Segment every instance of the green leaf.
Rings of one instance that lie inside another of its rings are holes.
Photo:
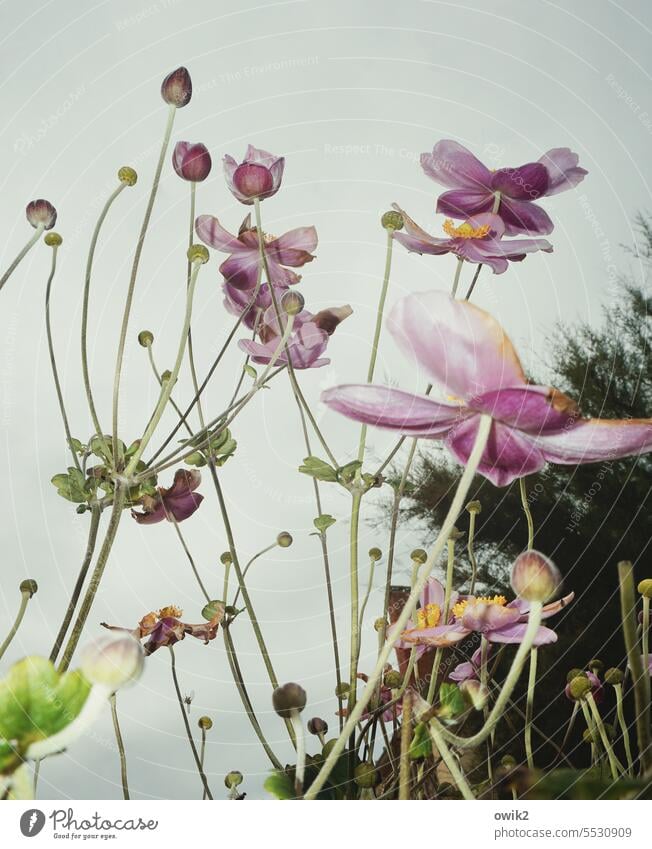
[[[338,472],[330,465],[324,461],[314,456],[311,456],[304,459],[303,465],[299,466],[299,472],[306,474],[318,480],[329,482],[338,482]]]
[[[89,496],[93,490],[91,482],[86,480],[81,472],[76,467],[69,467],[67,473],[56,474],[51,480],[53,484],[57,489],[60,496],[74,503],[81,503],[87,501]]]
[[[243,367],[244,372],[248,375],[254,379],[258,378],[257,377],[257,373],[256,369],[252,366],[248,364]]]
[[[438,717],[443,720],[454,719],[464,713],[466,707],[463,696],[456,684],[448,683],[442,683],[439,692],[440,706],[438,712]]]
[[[265,790],[271,795],[280,800],[287,800],[296,798],[292,779],[287,771],[276,770],[268,776],[263,785]]]
[[[71,437],[69,443],[72,450],[77,454],[81,456],[86,452],[86,447],[80,440]]]
[[[638,796],[650,799],[650,782],[621,777],[616,783],[609,777],[603,776],[599,770],[593,768],[588,770],[558,769],[545,774],[535,771],[528,773],[526,793],[524,798],[533,799],[554,799],[577,800],[598,798],[608,800],[632,798]]]
[[[425,758],[430,756],[432,752],[431,738],[425,723],[417,723],[414,735],[411,742],[408,753],[410,758],[414,760]]]
[[[356,474],[363,464],[359,461],[355,460],[338,469],[337,472],[339,480],[344,483],[348,483],[352,482]]]
[[[320,533],[323,533],[337,521],[332,515],[328,514],[322,514],[314,519],[313,522],[314,525]]]

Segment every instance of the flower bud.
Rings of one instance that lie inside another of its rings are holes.
[[[517,596],[527,601],[533,602],[537,601],[543,603],[550,599],[556,592],[561,584],[561,575],[553,562],[542,554],[536,551],[526,551],[517,557],[512,567],[510,583]]]
[[[468,503],[465,508],[469,513],[477,515],[481,512],[481,501],[475,500]]]
[[[374,629],[376,632],[380,632],[386,628],[388,624],[386,619],[383,617],[378,617],[374,622]]]
[[[134,186],[138,180],[137,173],[132,167],[128,166],[122,166],[118,172],[118,177],[119,181],[125,184],[130,187]]]
[[[53,205],[48,201],[43,199],[37,199],[27,204],[26,211],[26,216],[28,221],[32,227],[37,228],[41,226],[46,230],[51,230],[57,220],[57,212]]]
[[[92,683],[104,686],[113,691],[139,678],[142,672],[144,660],[144,653],[140,642],[127,633],[117,636],[112,635],[98,638],[84,649],[81,658],[81,670],[86,678]]]
[[[44,243],[48,246],[55,247],[59,247],[63,241],[62,236],[58,233],[53,231],[46,234],[44,238]]]
[[[587,668],[595,674],[598,675],[604,670],[604,663],[600,660],[596,658],[589,660]]]
[[[154,339],[153,333],[148,330],[142,330],[138,335],[138,341],[141,346],[145,348],[149,347],[153,343]]]
[[[212,728],[213,724],[212,720],[207,716],[201,716],[198,720],[198,726],[201,730],[206,731],[210,730]]]
[[[399,671],[391,669],[387,671],[384,676],[383,682],[385,686],[393,690],[399,689],[401,687],[403,680],[403,675]]]
[[[30,598],[36,593],[38,589],[38,585],[36,581],[32,579],[26,579],[21,582],[19,588],[21,593],[29,594]]]
[[[282,532],[278,534],[276,541],[277,545],[282,548],[287,548],[291,546],[293,542],[293,538],[289,532]]]
[[[624,679],[624,673],[618,668],[613,667],[606,670],[604,677],[605,682],[614,686],[622,683]]]
[[[425,550],[421,549],[416,549],[412,551],[410,556],[413,561],[420,564],[424,564],[427,560],[427,554]]]
[[[583,669],[579,668],[573,668],[568,672],[566,679],[567,683],[570,683],[570,681],[577,677],[587,677],[586,673]]]
[[[381,224],[383,228],[389,231],[403,230],[404,222],[403,216],[397,211],[392,210],[384,213],[381,218]]]
[[[354,780],[359,787],[366,789],[374,787],[378,780],[378,775],[373,764],[367,762],[356,765],[354,772]]]
[[[378,547],[373,547],[369,550],[368,554],[371,560],[375,561],[379,561],[382,557],[382,552]]]
[[[167,369],[161,373],[161,382],[164,383],[170,380],[172,376],[172,374],[171,370]]]
[[[335,694],[338,699],[344,699],[348,697],[350,686],[347,682],[342,682],[336,686],[335,690]]]
[[[324,735],[328,732],[328,725],[322,718],[318,717],[312,717],[307,723],[307,729],[309,733],[315,735],[315,736]]]
[[[587,677],[578,676],[570,681],[567,687],[568,693],[571,699],[576,700],[582,700],[591,690],[591,683]]]
[[[181,141],[175,145],[172,157],[173,168],[178,176],[187,181],[196,183],[204,181],[209,175],[212,167],[212,161],[208,150],[204,144]]]
[[[464,532],[460,531],[457,527],[453,526],[449,535],[449,540],[453,541],[457,541],[459,539],[464,536]]]
[[[186,106],[190,100],[192,95],[192,83],[190,75],[188,71],[185,67],[179,67],[165,77],[161,86],[161,94],[165,102],[178,108]]]
[[[506,755],[502,757],[500,762],[502,766],[508,769],[512,769],[516,767],[517,763],[516,759],[511,755]]]
[[[243,780],[243,776],[241,772],[237,771],[230,771],[225,777],[224,781],[225,785],[228,789],[232,789],[239,786]]]
[[[462,694],[475,710],[482,710],[486,704],[488,697],[488,692],[487,687],[482,685],[477,679],[467,679],[459,684],[459,689]]]
[[[639,583],[637,588],[639,593],[645,598],[652,599],[652,579],[648,578],[643,580]]]
[[[208,262],[209,258],[209,254],[208,250],[204,245],[198,244],[192,244],[187,251],[187,258],[190,263],[197,263],[204,264]]]
[[[224,607],[224,603],[220,600],[210,600],[202,609],[202,617],[208,621],[212,620],[217,616],[221,616],[225,612]]]
[[[294,290],[288,290],[282,296],[280,304],[285,313],[289,316],[297,316],[304,308],[305,304],[305,300],[301,293]]]
[[[273,692],[272,697],[273,706],[277,714],[284,718],[289,718],[295,711],[300,712],[304,709],[307,697],[304,689],[296,683],[290,682],[279,687]]]
[[[232,564],[233,560],[232,556],[230,551],[226,551],[221,554],[220,559],[221,563],[226,566]]]

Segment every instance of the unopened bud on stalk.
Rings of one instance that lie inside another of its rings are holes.
[[[50,230],[56,222],[57,216],[57,212],[53,205],[48,201],[44,199],[38,199],[28,203],[26,207],[26,216],[28,221],[32,227],[37,228],[41,226],[46,230]]]
[[[573,700],[582,700],[591,690],[591,681],[586,677],[582,677],[578,676],[570,681],[568,685],[568,693]]]
[[[393,690],[399,689],[401,686],[403,681],[403,677],[399,671],[395,670],[390,670],[385,673],[383,681],[385,686]]]
[[[359,787],[366,789],[374,787],[378,780],[378,775],[373,764],[368,762],[359,764],[355,767],[354,774],[354,780]]]
[[[164,383],[170,380],[172,376],[172,374],[171,370],[167,369],[161,373],[161,382]]]
[[[600,660],[596,658],[589,660],[587,668],[591,671],[597,676],[604,670],[604,663]]]
[[[208,250],[204,245],[198,244],[192,244],[187,251],[187,258],[190,263],[197,263],[204,264],[208,262],[209,258],[209,254]]]
[[[212,728],[213,724],[212,720],[207,716],[201,716],[198,720],[198,727],[202,730],[207,731]]]
[[[482,507],[481,506],[481,501],[475,500],[468,503],[465,508],[468,512],[477,515],[481,512]]]
[[[424,564],[427,560],[427,554],[425,550],[421,549],[416,549],[412,551],[410,556],[413,561],[420,564]]]
[[[192,95],[192,83],[190,75],[188,71],[185,67],[179,67],[165,77],[161,86],[161,94],[165,102],[178,108],[181,108],[188,104]]]
[[[464,533],[457,528],[458,527],[453,526],[449,535],[449,540],[454,541],[452,542],[456,541],[465,535]]]
[[[501,758],[500,764],[507,769],[512,769],[516,767],[517,763],[516,759],[511,755],[506,755]]]
[[[643,580],[639,583],[637,588],[639,593],[645,598],[652,599],[652,579],[648,578]]]
[[[396,211],[392,210],[384,213],[381,218],[381,224],[384,229],[391,231],[401,230],[404,225],[404,220],[402,214]]]
[[[44,238],[44,242],[47,246],[54,247],[58,247],[62,245],[63,239],[59,233],[53,231],[46,234]]]
[[[30,598],[36,593],[38,589],[38,585],[36,581],[32,579],[26,579],[21,582],[19,588],[21,593],[29,594]]]
[[[566,679],[567,683],[570,683],[570,681],[577,677],[587,677],[586,673],[583,669],[579,668],[572,668],[568,673]]]
[[[459,688],[462,694],[473,707],[476,710],[482,710],[486,704],[488,697],[488,689],[480,683],[477,679],[467,679],[459,684]]]
[[[280,305],[284,311],[288,316],[296,316],[304,309],[305,303],[304,297],[298,292],[294,290],[288,290],[282,296]]]
[[[379,561],[382,557],[382,552],[378,547],[373,547],[369,549],[368,555],[370,559],[374,561]]]
[[[83,650],[81,657],[81,670],[86,678],[92,683],[104,686],[113,691],[139,678],[142,672],[144,661],[144,653],[140,642],[129,634],[124,634],[117,637],[113,635],[98,638]]]
[[[328,731],[328,724],[321,717],[312,717],[307,723],[307,729],[310,734],[317,736],[324,736]]]
[[[120,182],[125,184],[130,187],[134,186],[136,183],[138,178],[137,173],[132,167],[128,166],[122,166],[118,172],[118,178]]]
[[[243,780],[243,776],[241,772],[237,771],[230,771],[225,777],[224,781],[225,785],[228,789],[232,789],[239,786]]]
[[[338,699],[344,699],[348,697],[350,686],[347,682],[342,682],[336,686],[335,690],[335,694]]]
[[[624,679],[624,673],[619,669],[614,667],[606,670],[604,677],[605,682],[614,686],[622,683]]]
[[[544,603],[554,596],[561,584],[561,576],[555,564],[548,558],[539,552],[532,550],[523,553],[517,557],[512,567],[510,583],[517,596],[527,601]]]
[[[383,617],[378,617],[374,622],[374,629],[376,632],[380,632],[384,630],[388,626],[387,620]]]
[[[283,548],[287,548],[291,546],[293,542],[293,538],[289,532],[282,532],[278,534],[276,542],[279,547]]]
[[[153,344],[154,338],[153,333],[148,330],[144,330],[138,333],[138,342],[142,347],[147,348]]]
[[[273,692],[272,697],[273,706],[277,714],[284,718],[290,718],[294,712],[301,712],[304,708],[306,703],[307,697],[305,690],[299,685],[293,682],[290,682],[279,687]]]
[[[226,566],[232,564],[233,560],[232,556],[230,551],[226,551],[221,554],[220,559],[221,563]]]

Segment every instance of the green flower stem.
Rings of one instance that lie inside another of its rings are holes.
[[[524,738],[527,763],[529,769],[534,769],[534,762],[532,746],[532,726],[535,688],[536,684],[537,660],[538,655],[537,648],[533,647],[530,653],[530,665],[526,705],[525,733]]]
[[[127,186],[127,182],[121,182],[118,186],[110,195],[101,212],[93,232],[87,258],[84,281],[83,299],[80,340],[81,344],[81,358],[84,386],[90,413],[96,431],[106,458],[111,456],[101,426],[95,405],[92,390],[88,364],[87,337],[89,302],[90,288],[94,258],[100,232],[110,208],[117,197]]]
[[[296,743],[295,787],[295,794],[298,799],[302,798],[305,769],[306,754],[304,729],[301,721],[300,714],[297,710],[292,710],[290,720],[295,735]]]
[[[373,586],[373,581],[376,561],[372,558],[370,560],[370,569],[367,587],[360,609],[359,620],[359,631],[362,631],[364,616],[369,599]]]
[[[202,428],[205,424],[202,408],[194,356],[191,326],[188,327],[188,359],[194,393],[197,400],[197,408],[199,423]],[[188,248],[190,249],[194,240],[194,225],[196,202],[196,182],[190,181],[190,212],[189,229]],[[187,286],[190,286],[192,271],[192,263],[188,259],[187,266]]]
[[[455,299],[458,290],[460,277],[464,261],[461,257],[457,257],[457,262],[451,293],[451,297]]]
[[[456,784],[458,789],[465,800],[474,801],[475,797],[459,766],[457,759],[451,752],[436,723],[431,720],[428,724],[429,731],[435,750],[439,752],[444,763],[447,767]]]
[[[53,244],[52,251],[51,269],[47,281],[45,297],[45,313],[46,331],[50,363],[61,416],[68,446],[73,458],[74,463],[78,471],[82,471],[78,456],[73,446],[72,437],[60,382],[54,349],[51,325],[50,306],[51,290],[56,270],[58,246]]]
[[[223,628],[227,657],[229,664],[237,689],[246,712],[251,724],[269,759],[275,769],[283,769],[282,764],[275,755],[265,737],[258,721],[251,701],[245,686],[244,679],[238,661],[228,623]]]
[[[55,663],[73,617],[92,559],[95,549],[101,513],[101,509],[97,503],[91,507],[91,514],[86,551],[70,598],[66,612],[53,646],[49,658],[51,662]]]
[[[43,224],[39,224],[35,229],[34,233],[10,265],[7,270],[0,279],[0,291],[2,289],[9,278],[23,259],[40,238],[45,228]]]
[[[256,560],[265,554],[274,549],[279,545],[276,541],[275,542],[256,553],[247,563],[242,573],[242,579],[244,580],[250,568]],[[241,591],[239,586],[232,602],[232,606],[235,608]],[[226,593],[224,599],[226,604]]]
[[[176,671],[176,662],[174,648],[171,644],[168,648],[170,653],[171,663],[171,669],[174,687],[185,727],[186,733],[193,756],[206,796],[209,800],[213,799],[197,750],[191,731],[187,714],[185,709]]]
[[[172,514],[166,512],[167,518],[173,523],[175,531],[185,553],[197,582],[203,595],[204,595],[206,602],[210,602],[211,598],[204,584],[201,579],[192,555],[190,551],[183,535],[179,527],[179,523]]]
[[[231,563],[227,562],[224,566],[225,568],[223,586],[223,593],[222,598],[226,601],[228,595],[228,591],[230,571]]]
[[[59,673],[65,672],[68,668],[89,614],[103,576],[106,565],[114,542],[125,505],[127,494],[127,490],[123,482],[118,480],[115,485],[115,489],[111,515],[107,531],[100,550],[95,568],[93,572],[80,609],[61,661],[58,668]]]
[[[21,600],[17,614],[13,624],[6,638],[0,647],[0,659],[2,658],[15,636],[20,627],[25,614],[28,603],[32,595],[31,591],[25,590],[21,590]]]
[[[359,619],[359,583],[358,572],[360,508],[362,497],[361,492],[357,491],[353,493],[352,502],[349,539],[350,553],[350,626],[351,630],[350,641],[349,689],[347,701],[347,707],[349,715],[356,702],[357,692],[357,673],[360,648]]]
[[[595,726],[598,732],[608,759],[612,778],[616,781],[619,779],[621,766],[615,756],[611,743],[608,738],[603,722],[591,691],[586,693],[586,700],[593,716]]]
[[[433,568],[437,562],[461,510],[487,442],[491,427],[492,419],[484,413],[481,417],[473,448],[448,512],[445,518],[436,541],[413,589],[395,624],[395,633],[400,634],[415,611],[420,595]],[[379,655],[375,666],[361,696],[348,716],[341,734],[336,741],[318,775],[306,794],[306,798],[315,798],[330,774],[344,748],[347,740],[356,727],[361,716],[374,694],[385,665],[394,647],[395,639],[387,639]]]
[[[625,720],[623,704],[623,694],[622,685],[618,682],[614,687],[616,697],[617,715],[618,722],[621,730],[628,768],[628,775],[634,777],[634,767],[629,734],[629,730]]]
[[[201,738],[200,739],[200,750],[199,754],[201,770],[205,770],[206,737],[206,729],[202,727],[200,729]],[[202,800],[206,800],[206,793],[205,788],[202,793]]]
[[[447,564],[445,590],[444,605],[440,620],[443,624],[448,622],[450,611],[450,602],[452,594],[453,576],[455,557],[455,541],[450,538],[447,541]],[[435,694],[436,684],[443,653],[442,648],[437,648],[433,662],[427,696],[428,703],[432,704]]]
[[[475,287],[481,271],[483,264],[479,263],[477,267],[468,290],[464,299],[465,301],[469,301]]]
[[[118,718],[116,699],[116,695],[114,692],[109,698],[116,741],[119,753],[121,773],[121,780],[124,800],[130,800],[128,784],[127,766],[125,749]]]
[[[120,382],[128,327],[136,281],[142,251],[160,181],[161,175],[169,144],[177,107],[170,105],[163,140],[147,205],[136,246],[124,309],[119,340],[114,378],[112,410],[112,437],[114,462],[118,455],[119,405]]]
[[[192,314],[192,308],[197,278],[202,262],[195,262],[187,290],[186,301],[186,306],[183,326],[175,363],[169,378],[162,387],[159,399],[151,418],[141,438],[139,446],[130,459],[124,473],[127,478],[134,472],[158,424],[172,393],[173,388],[177,381],[187,344]]]
[[[467,552],[471,566],[471,573],[469,591],[470,596],[474,594],[477,575],[477,559],[475,555],[474,546],[475,531],[477,511],[475,510],[469,510],[469,524],[467,544]]]
[[[410,796],[410,771],[411,763],[409,755],[410,744],[412,737],[412,698],[410,693],[406,693],[403,698],[402,707],[402,719],[400,741],[399,782],[399,792],[398,796],[399,800],[409,800]]]
[[[648,667],[649,649],[650,613],[650,598],[643,596],[642,601],[643,606],[642,617],[642,629],[641,640],[643,660],[643,671],[645,673]],[[647,705],[650,706],[651,694],[651,687],[652,679],[650,675],[644,673],[645,696]]]
[[[643,774],[647,776],[652,770],[652,747],[650,737],[650,709],[645,681],[647,670],[643,668],[637,637],[636,606],[633,571],[633,567],[630,561],[622,561],[618,565],[621,605],[621,617],[629,668],[631,671],[635,702],[637,738],[639,750],[639,757]]]
[[[528,538],[527,549],[531,551],[533,547],[534,529],[533,520],[528,500],[525,480],[522,476],[519,480],[519,485],[521,501],[524,513],[526,517],[528,529]]]

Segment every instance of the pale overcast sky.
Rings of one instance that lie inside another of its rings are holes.
[[[85,440],[92,431],[81,388],[78,330],[83,269],[90,234],[120,165],[131,164],[140,172],[139,184],[121,195],[101,237],[92,292],[92,370],[102,419],[107,422],[115,349],[128,272],[167,113],[158,93],[163,75],[183,63],[195,82],[192,103],[178,113],[173,138],[205,142],[216,166],[198,192],[198,212],[213,213],[236,230],[244,213],[224,187],[219,159],[228,152],[239,158],[249,142],[287,157],[283,189],[262,206],[268,231],[275,233],[313,223],[319,231],[318,259],[306,268],[301,287],[310,310],[349,302],[355,311],[331,341],[331,366],[302,375],[302,386],[315,405],[321,389],[338,381],[363,379],[384,258],[380,215],[395,200],[432,232],[442,223],[433,210],[438,187],[422,175],[417,158],[440,138],[456,138],[495,167],[534,160],[551,147],[570,146],[591,173],[578,189],[544,201],[555,222],[553,254],[534,255],[501,277],[482,276],[475,300],[499,316],[529,364],[545,362],[544,339],[558,318],[598,320],[616,275],[642,271],[621,246],[633,241],[632,216],[650,205],[652,13],[647,0],[443,2],[436,0],[293,0],[255,4],[230,0],[113,0],[65,3],[4,0],[0,57],[2,93],[0,212],[3,268],[31,234],[23,213],[29,199],[46,196],[57,206],[63,243],[54,291],[55,342],[75,436]],[[6,631],[18,605],[18,581],[33,576],[41,587],[4,662],[35,651],[47,655],[82,556],[88,520],[58,496],[48,479],[69,465],[47,358],[42,306],[50,252],[38,245],[0,295],[0,432],[3,487],[0,634]],[[284,380],[256,400],[237,422],[238,451],[221,472],[243,561],[288,529],[297,540],[291,549],[265,556],[251,571],[250,588],[281,679],[301,681],[310,695],[305,717],[320,714],[336,727],[328,625],[318,544],[309,534],[315,513],[310,482],[294,472],[304,456],[296,410]],[[178,337],[185,284],[188,192],[167,163],[142,263],[129,336],[122,413],[123,439],[130,441],[141,433],[155,398],[155,386],[135,336],[145,326],[153,331],[160,368],[170,367]],[[162,651],[149,660],[141,683],[119,697],[132,794],[137,798],[197,798],[201,791],[171,688],[168,653]],[[100,620],[133,626],[145,612],[173,602],[183,606],[188,621],[200,621],[200,596],[171,526],[139,527],[126,516],[86,633],[97,634]],[[214,719],[206,765],[216,798],[223,794],[222,775],[234,768],[246,774],[243,790],[260,797],[267,763],[241,709],[219,638],[207,648],[189,638],[176,649],[183,690],[196,692],[191,724],[204,712]],[[119,768],[108,711],[89,737],[41,769],[41,797],[120,798]],[[208,476],[201,487],[206,502],[183,527],[204,579],[219,597],[222,577],[219,555],[227,546]],[[216,255],[200,274],[194,331],[200,374],[204,374],[231,323],[221,306]],[[270,711],[269,686],[244,615],[233,632],[262,722],[284,761],[291,758],[280,720]],[[455,260],[409,255],[397,245],[389,305],[405,292],[449,287]],[[344,494],[325,489],[325,508],[340,520],[330,533],[340,632],[346,635],[348,501]],[[378,367],[378,377],[416,390],[426,382],[385,337]],[[340,457],[353,450],[357,427],[319,408],[318,414]],[[234,353],[208,393],[209,410],[218,411],[236,380],[242,357]],[[398,577],[407,577],[405,553],[425,541],[408,528],[399,535]],[[361,547],[388,547],[384,533],[364,527]],[[360,669],[371,667],[375,635],[369,626]],[[370,454],[379,457],[391,439],[371,433]],[[382,595],[372,595],[369,622],[377,615]]]

